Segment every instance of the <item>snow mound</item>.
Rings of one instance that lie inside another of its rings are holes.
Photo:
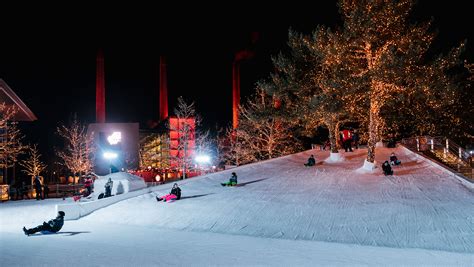
[[[107,175],[103,176],[99,176],[94,182],[94,195],[98,195],[105,192],[105,185],[110,177],[113,181],[112,194],[117,195],[146,188],[147,186],[143,179],[141,177],[125,172],[118,172]]]
[[[345,161],[345,159],[343,155],[341,154],[343,153],[332,153],[331,151],[330,156],[324,161],[328,163],[341,162]]]
[[[371,173],[376,172],[377,168],[377,163],[375,160],[374,163],[368,162],[365,158],[363,166],[357,169],[356,172],[359,173]]]

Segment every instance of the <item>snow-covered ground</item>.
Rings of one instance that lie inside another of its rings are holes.
[[[402,148],[391,149],[377,148],[377,161],[382,163],[393,150],[402,161],[402,165],[394,167],[395,176],[383,177],[380,168],[373,173],[364,173],[359,170],[365,160],[366,150],[356,150],[352,153],[343,153],[346,162],[326,162],[330,152],[314,150],[245,166],[203,177],[198,177],[180,182],[184,199],[171,203],[155,202],[156,193],[165,194],[170,190],[171,184],[158,186],[159,191],[126,200],[97,211],[77,221],[67,221],[60,234],[25,237],[21,230],[22,225],[31,227],[55,216],[54,205],[63,200],[25,201],[0,203],[0,266],[49,265],[99,265],[103,266],[192,265],[262,265],[297,266],[332,265],[343,266],[366,265],[411,265],[474,266],[474,192],[444,170]],[[240,187],[222,187],[220,183],[228,180],[232,171],[238,173]],[[316,167],[304,167],[303,163],[313,153],[318,161]]]

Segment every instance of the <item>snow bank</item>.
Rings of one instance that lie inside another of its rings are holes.
[[[119,195],[125,193],[142,189],[147,187],[145,181],[141,177],[125,172],[118,172],[107,175],[103,176],[98,176],[99,178],[95,180],[94,185],[94,195],[97,196],[101,193],[105,192],[105,185],[110,177],[113,181],[112,194],[115,195]]]
[[[330,163],[339,162],[343,162],[345,159],[343,155],[341,154],[343,153],[333,153],[331,152],[329,157],[325,160],[325,162]]]
[[[60,210],[66,212],[65,220],[74,220],[87,215],[98,209],[102,208],[126,199],[138,196],[139,195],[151,192],[142,178],[126,172],[118,172],[103,176],[97,176],[100,177],[94,181],[94,191],[90,198],[92,200],[81,201],[77,203],[63,204],[56,205],[56,211]],[[105,185],[110,177],[113,181],[112,194],[114,196],[97,200],[98,195],[105,192]]]
[[[365,158],[363,166],[356,170],[357,173],[372,173],[377,171],[377,163],[375,160],[374,163],[368,162]]]
[[[151,192],[151,190],[147,188],[135,191],[110,197],[88,202],[80,202],[68,204],[60,204],[56,205],[56,211],[64,211],[66,215],[64,220],[75,220],[87,215],[98,209],[105,207],[123,200],[138,196],[147,193]]]

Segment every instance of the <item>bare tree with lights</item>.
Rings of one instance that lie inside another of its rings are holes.
[[[228,163],[239,165],[282,156],[300,151],[301,147],[298,141],[294,136],[290,125],[284,122],[281,116],[279,109],[275,107],[274,98],[265,94],[263,90],[259,90],[260,92],[249,98],[244,105],[240,107],[239,114],[240,121],[236,130],[228,129],[226,133],[225,138],[221,138],[220,144],[223,160]]]
[[[170,130],[178,132],[179,137],[177,149],[178,150],[178,154],[175,160],[179,161],[183,174],[183,179],[185,179],[187,170],[193,166],[193,158],[196,151],[211,151],[212,142],[210,141],[209,132],[201,130],[202,118],[196,113],[194,102],[188,104],[181,96],[178,99],[177,107],[174,111],[179,124],[177,129],[170,125]],[[194,121],[194,126],[189,122]],[[189,153],[194,150],[194,154]],[[194,139],[194,143],[190,142]]]
[[[95,149],[93,143],[93,134],[87,134],[86,126],[82,124],[75,118],[69,126],[63,125],[57,128],[57,134],[63,138],[64,144],[63,150],[57,151],[58,158],[62,159],[62,164],[75,175],[85,174],[93,170],[94,162],[93,156]]]
[[[47,167],[40,159],[41,155],[38,150],[36,144],[34,145],[29,147],[28,156],[28,158],[24,160],[19,163],[24,169],[22,171],[33,178],[40,175],[45,169]]]
[[[0,165],[3,170],[5,178],[8,168],[15,167],[19,155],[23,153],[29,147],[22,144],[22,140],[24,137],[21,132],[19,128],[17,127],[17,123],[14,119],[17,109],[13,106],[6,105],[5,103],[0,103]],[[13,175],[13,180],[16,178]],[[13,174],[16,172],[13,170]]]

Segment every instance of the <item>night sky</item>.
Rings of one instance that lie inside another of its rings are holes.
[[[65,121],[75,112],[82,122],[95,122],[95,92],[96,52],[99,47],[104,48],[105,64],[107,122],[140,122],[144,127],[147,120],[156,120],[158,116],[159,54],[167,56],[170,114],[178,96],[183,95],[187,101],[195,101],[197,110],[204,118],[205,125],[213,129],[215,125],[224,126],[231,124],[232,95],[231,70],[235,52],[250,47],[251,33],[255,31],[260,33],[260,37],[254,48],[257,56],[241,65],[241,89],[243,98],[253,91],[253,86],[257,80],[267,77],[272,68],[270,56],[285,48],[289,26],[302,33],[309,33],[319,24],[336,25],[340,20],[335,1],[282,4],[271,3],[258,8],[244,5],[234,9],[229,2],[219,6],[181,3],[182,7],[154,7],[150,5],[126,4],[99,7],[87,6],[30,6],[26,8],[2,8],[0,54],[0,76],[30,108],[37,117],[37,121],[24,126],[29,142],[37,142],[43,150],[55,146],[54,128]],[[473,27],[474,23],[469,1],[437,1],[421,0],[416,7],[414,15],[420,21],[434,16],[434,28],[438,29],[439,34],[433,49],[437,52],[444,52],[464,39],[468,39],[467,57],[470,62],[474,62]]]

